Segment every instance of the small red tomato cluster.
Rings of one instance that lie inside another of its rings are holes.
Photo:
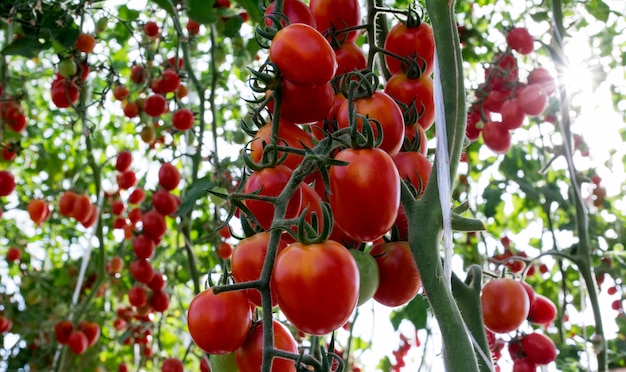
[[[96,322],[81,321],[76,328],[71,320],[58,321],[54,326],[55,337],[58,343],[62,345],[67,345],[74,354],[83,354],[88,348],[92,346],[98,341],[100,334],[100,327]]]
[[[525,28],[514,28],[507,34],[508,49],[504,52],[497,54],[493,62],[485,71],[485,82],[476,89],[476,99],[471,106],[467,119],[466,135],[470,141],[476,141],[481,134],[485,145],[495,153],[502,154],[507,153],[511,146],[511,132],[523,125],[526,116],[538,116],[547,108],[549,96],[553,95],[556,89],[555,82],[549,71],[541,67],[536,68],[528,74],[527,81],[523,84],[519,78],[519,71],[516,58],[513,51],[523,54],[530,54],[534,49],[534,40]]]
[[[78,194],[73,191],[68,190],[61,195],[58,206],[60,214],[65,217],[70,217],[81,223],[86,228],[91,227],[97,221],[99,213],[97,206],[93,203],[88,195],[84,194]]]

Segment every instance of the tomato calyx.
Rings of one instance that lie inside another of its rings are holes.
[[[298,219],[297,230],[297,240],[306,245],[317,244],[326,241],[330,236],[334,223],[332,212],[329,203],[322,203],[322,216],[317,216],[316,212],[312,212],[311,217],[311,223],[306,222],[308,207],[305,208]],[[285,230],[291,234],[294,233],[289,229]]]

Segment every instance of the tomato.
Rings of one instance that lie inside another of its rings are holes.
[[[513,28],[507,33],[506,38],[507,43],[510,48],[524,55],[530,54],[534,49],[534,38],[530,34],[527,28],[523,27],[517,27]]]
[[[537,83],[540,84],[545,94],[549,96],[555,93],[556,89],[556,84],[552,76],[549,71],[544,68],[538,67],[529,73],[528,78],[528,83],[531,84]]]
[[[259,280],[266,257],[270,236],[270,232],[261,232],[241,240],[235,247],[232,253],[231,260],[231,268],[232,274],[236,282],[240,283],[250,281]],[[262,306],[260,291],[253,289],[248,289],[243,291],[249,301],[257,306]],[[287,245],[281,240],[279,243],[278,252],[282,251]],[[272,290],[272,304],[276,303],[276,294]]]
[[[426,130],[433,124],[435,115],[433,89],[433,82],[430,77],[423,75],[417,79],[410,79],[403,71],[395,74],[387,81],[384,91],[397,101],[407,106],[409,110],[412,110],[410,116],[414,116],[417,123]],[[407,122],[404,124],[409,125],[415,124],[415,122]]]
[[[298,85],[287,80],[283,80],[282,84],[281,119],[294,123],[303,124],[312,123],[316,121],[324,119],[329,113],[333,105],[335,94],[331,83],[329,82],[313,87],[306,87]],[[273,114],[274,106],[273,99],[268,105],[268,110]]]
[[[290,180],[292,172],[289,168],[283,165],[276,166],[262,169],[251,174],[243,188],[243,194],[250,194],[258,192],[258,195],[277,197],[283,190]],[[271,226],[274,215],[274,206],[271,202],[249,199],[243,201],[263,229],[268,230]],[[289,218],[296,217],[301,205],[302,193],[299,187],[292,196],[287,206],[285,217]]]
[[[71,351],[76,354],[83,354],[86,350],[88,346],[89,342],[86,335],[80,330],[74,330],[69,336],[68,341],[68,345]]]
[[[357,265],[353,257],[345,247],[334,241],[328,240],[321,243],[307,245],[297,242],[286,247],[278,256],[276,260],[272,277],[273,285],[281,310],[287,319],[300,331],[315,335],[325,335],[342,326],[349,318],[355,308],[359,294],[359,273]]]
[[[156,85],[157,89],[156,92],[164,94],[176,91],[180,84],[180,77],[175,70],[171,68],[163,71],[162,75],[153,81]],[[178,61],[184,62],[183,58]]]
[[[371,97],[361,98],[354,101],[357,113],[366,116],[371,119],[377,120],[380,125],[383,132],[383,139],[380,148],[392,156],[398,153],[402,146],[404,138],[405,128],[403,115],[399,106],[388,94],[381,91],[375,91]],[[348,101],[346,100],[339,109],[337,113],[337,120],[338,128],[345,128],[349,127],[349,122]],[[378,138],[378,130],[376,125],[372,122],[371,124],[374,135]],[[357,127],[361,132],[363,124],[363,120],[357,119]]]
[[[309,7],[303,2],[299,0],[284,0],[282,12],[287,18],[289,24],[302,23],[306,24],[312,27],[315,27],[315,20]],[[271,2],[267,7],[264,13],[266,17],[274,12],[275,2]],[[269,18],[265,18],[265,23],[268,27],[272,25],[272,20]],[[286,22],[281,22],[285,27]]]
[[[5,170],[0,170],[0,197],[7,196],[13,192],[16,186],[15,180],[13,174]]]
[[[170,191],[176,188],[180,181],[180,174],[178,170],[175,166],[170,163],[162,163],[158,173],[159,185],[166,190]]]
[[[375,258],[380,274],[380,282],[377,290],[373,298],[378,302],[386,306],[394,307],[402,305],[413,299],[417,294],[421,286],[421,280],[413,257],[408,242],[404,241],[396,241],[398,242],[381,243],[374,246],[369,254]]]
[[[500,112],[503,102],[506,100],[508,92],[501,91],[496,89],[492,89],[486,96],[482,104],[484,110],[491,112]],[[486,93],[482,92],[478,95]]]
[[[508,128],[504,126],[501,122],[493,121],[489,121],[485,123],[481,131],[484,143],[491,150],[497,154],[505,154],[510,149],[511,145],[511,135]]]
[[[334,99],[330,109],[326,117],[313,123],[312,129],[312,133],[319,141],[325,137],[325,131],[332,133],[337,129],[337,114],[341,106],[346,100],[345,96],[340,92],[334,96]]]
[[[118,174],[117,177],[118,186],[122,189],[128,189],[135,185],[137,181],[136,175],[134,171],[129,169],[125,171]]]
[[[517,97],[513,97],[508,99],[503,102],[500,108],[501,120],[502,126],[503,126],[510,130],[513,130],[521,127],[525,118],[525,114],[520,106]]]
[[[337,225],[350,237],[358,241],[367,242],[379,238],[389,231],[394,222],[397,215],[400,202],[400,177],[391,157],[386,153],[378,148],[368,149],[349,149],[341,150],[336,156],[336,160],[348,162],[346,166],[332,166],[329,172],[330,190],[329,201]]]
[[[144,306],[147,302],[148,298],[146,288],[138,286],[133,286],[128,293],[129,302],[132,306],[139,307]]]
[[[243,345],[235,352],[236,363],[240,372],[258,372],[262,363],[263,349],[263,324],[259,323],[254,328]],[[273,320],[272,329],[273,327],[274,345],[276,349],[298,354],[297,344],[294,338],[286,327],[278,321]],[[272,366],[271,371],[276,372],[285,372],[296,371],[295,364],[293,360],[276,357],[272,360]]]
[[[172,124],[177,130],[183,131],[191,129],[193,125],[194,121],[194,115],[192,111],[188,109],[181,109],[173,113],[172,119]]]
[[[231,245],[227,242],[222,241],[217,247],[217,252],[219,257],[223,259],[228,259],[231,257],[232,251],[233,249]]]
[[[349,249],[350,252],[353,256],[359,269],[359,279],[360,277],[359,294],[357,306],[359,306],[370,300],[374,295],[379,287],[380,277],[378,266],[376,260],[370,255],[362,251],[355,249]]]
[[[156,37],[159,32],[159,27],[157,23],[153,21],[148,21],[144,26],[144,31],[147,37]]]
[[[214,294],[213,289],[209,288],[195,296],[189,306],[187,317],[187,321],[189,332],[196,345],[205,352],[211,354],[227,354],[239,348],[245,342],[251,327],[251,312],[247,297],[240,291],[231,291]]]
[[[306,208],[306,213],[305,220],[308,224],[312,224],[313,219],[312,217],[315,212],[318,226],[318,232],[320,232],[323,227],[323,218],[322,199],[312,187],[305,183],[301,183],[300,187],[302,194],[302,201],[300,210],[297,215],[300,217]],[[283,234],[283,240],[288,243],[292,243],[296,241],[290,234]],[[295,226],[290,228],[297,234],[297,229]]]
[[[77,101],[79,96],[79,89],[77,85],[72,81],[67,79],[61,78],[62,79],[57,79],[52,83],[51,88],[52,102],[59,108],[65,108],[69,107]]]
[[[131,274],[136,281],[146,284],[150,282],[154,274],[154,269],[152,265],[148,259],[139,259],[134,261],[130,265],[130,270]]]
[[[182,361],[176,358],[168,358],[163,361],[163,363],[161,367],[161,372],[184,372],[184,365]]]
[[[42,222],[46,221],[50,214],[49,204],[45,201],[41,199],[34,199],[29,202],[27,206],[27,210],[32,221],[38,226],[40,226]]]
[[[163,95],[159,94],[152,94],[145,100],[143,108],[146,114],[151,117],[157,117],[161,115],[166,112],[168,108],[166,99]]]
[[[285,147],[289,147],[303,149],[304,147],[313,148],[314,146],[311,136],[295,124],[285,120],[281,120],[278,129],[278,140],[277,145]],[[272,130],[273,124],[269,122],[259,129],[250,143],[250,156],[255,163],[259,163],[262,157],[263,150],[266,145],[271,143]],[[289,153],[282,164],[292,170],[296,169],[298,165],[302,162],[303,156],[297,154]],[[278,156],[281,157],[285,154],[279,151]]]
[[[426,186],[432,170],[432,165],[426,156],[421,153],[409,151],[407,152],[401,152],[397,154],[392,158],[394,163],[397,168],[400,178],[408,181],[418,191],[418,195],[422,194]]]
[[[74,327],[72,322],[68,320],[60,321],[54,324],[54,329],[55,337],[58,343],[63,345],[68,343],[70,335],[73,331]]]
[[[420,22],[419,26],[409,27],[403,23],[399,23],[393,26],[389,32],[385,41],[384,48],[389,51],[405,58],[415,58],[418,65],[423,71],[423,75],[431,75],[434,66],[434,37],[432,28],[428,23]],[[393,57],[385,54],[385,60],[389,71],[393,74],[400,72],[410,66]]]
[[[550,363],[556,359],[556,347],[553,341],[548,337],[543,334],[537,333],[536,332],[524,336],[521,342],[523,351],[529,360],[536,364],[544,365]]]
[[[81,52],[88,54],[92,52],[93,52],[94,48],[95,48],[96,40],[94,36],[89,34],[84,33],[80,33],[78,37],[75,42],[75,46],[78,51]]]
[[[148,301],[149,304],[152,309],[157,312],[164,312],[169,308],[169,304],[170,298],[168,293],[161,290],[153,290],[153,291]]]
[[[403,145],[403,150],[408,151],[413,151],[418,152],[424,155],[428,155],[428,139],[425,130],[421,125],[417,124],[411,125],[405,125],[405,139],[410,142]],[[417,146],[414,149],[413,146]]]
[[[311,0],[309,4],[316,22],[317,29],[321,32],[328,31],[331,27],[335,30],[340,30],[346,28],[360,25],[361,22],[360,7],[358,0]],[[337,35],[339,40],[350,41],[355,41],[359,33],[355,30],[345,34]]]
[[[155,248],[155,244],[153,240],[142,234],[140,234],[133,239],[132,244],[133,251],[138,258],[143,259],[147,259],[151,257],[154,253]]]
[[[528,320],[532,323],[545,325],[551,323],[556,317],[557,310],[555,304],[548,298],[542,295],[536,294],[535,296],[535,300],[532,304],[528,316]]]
[[[529,299],[525,289],[518,281],[508,278],[501,278],[492,280],[485,284],[482,290],[481,297],[484,324],[486,328],[496,333],[507,333],[518,329],[525,319],[529,310]]]
[[[548,103],[548,98],[542,87],[541,83],[532,83],[518,89],[516,92],[518,103],[524,113],[530,116],[538,116],[544,111]]]
[[[518,80],[518,76],[519,68],[518,70],[517,60],[510,51],[498,54],[494,58],[494,65],[485,69],[485,80],[491,88],[503,91],[509,91],[514,87]]]
[[[362,70],[366,68],[367,62],[366,58],[361,49],[356,44],[354,41],[344,41],[338,48],[334,49],[338,66],[336,73],[337,76],[357,70]]]
[[[526,358],[522,358],[514,360],[512,372],[536,372],[536,366],[533,362]]]
[[[278,68],[283,78],[301,86],[310,87],[322,85],[328,83],[333,77],[337,68],[335,53],[327,40],[314,28],[308,25],[300,23],[296,23],[285,27],[278,31],[271,42],[269,53],[270,59]]]
[[[168,191],[163,189],[160,189],[153,193],[152,200],[152,204],[155,210],[165,216],[173,215],[178,209],[178,205],[177,201],[176,196],[172,194]]]
[[[143,230],[144,235],[156,242],[155,243],[163,237],[165,233],[167,228],[165,220],[163,216],[155,210],[151,210],[142,216]]]

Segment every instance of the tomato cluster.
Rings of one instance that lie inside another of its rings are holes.
[[[76,328],[70,320],[64,320],[56,323],[54,327],[54,334],[58,343],[62,345],[68,345],[71,351],[76,354],[83,354],[86,350],[97,342],[100,336],[100,327],[96,322],[81,321]]]

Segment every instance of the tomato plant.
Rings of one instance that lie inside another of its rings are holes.
[[[483,312],[483,319],[486,327],[496,333],[506,333],[511,332],[519,328],[528,315],[529,307],[529,300],[525,289],[519,282],[513,279],[505,278],[492,280],[486,283],[482,290],[481,297],[481,301]]]

